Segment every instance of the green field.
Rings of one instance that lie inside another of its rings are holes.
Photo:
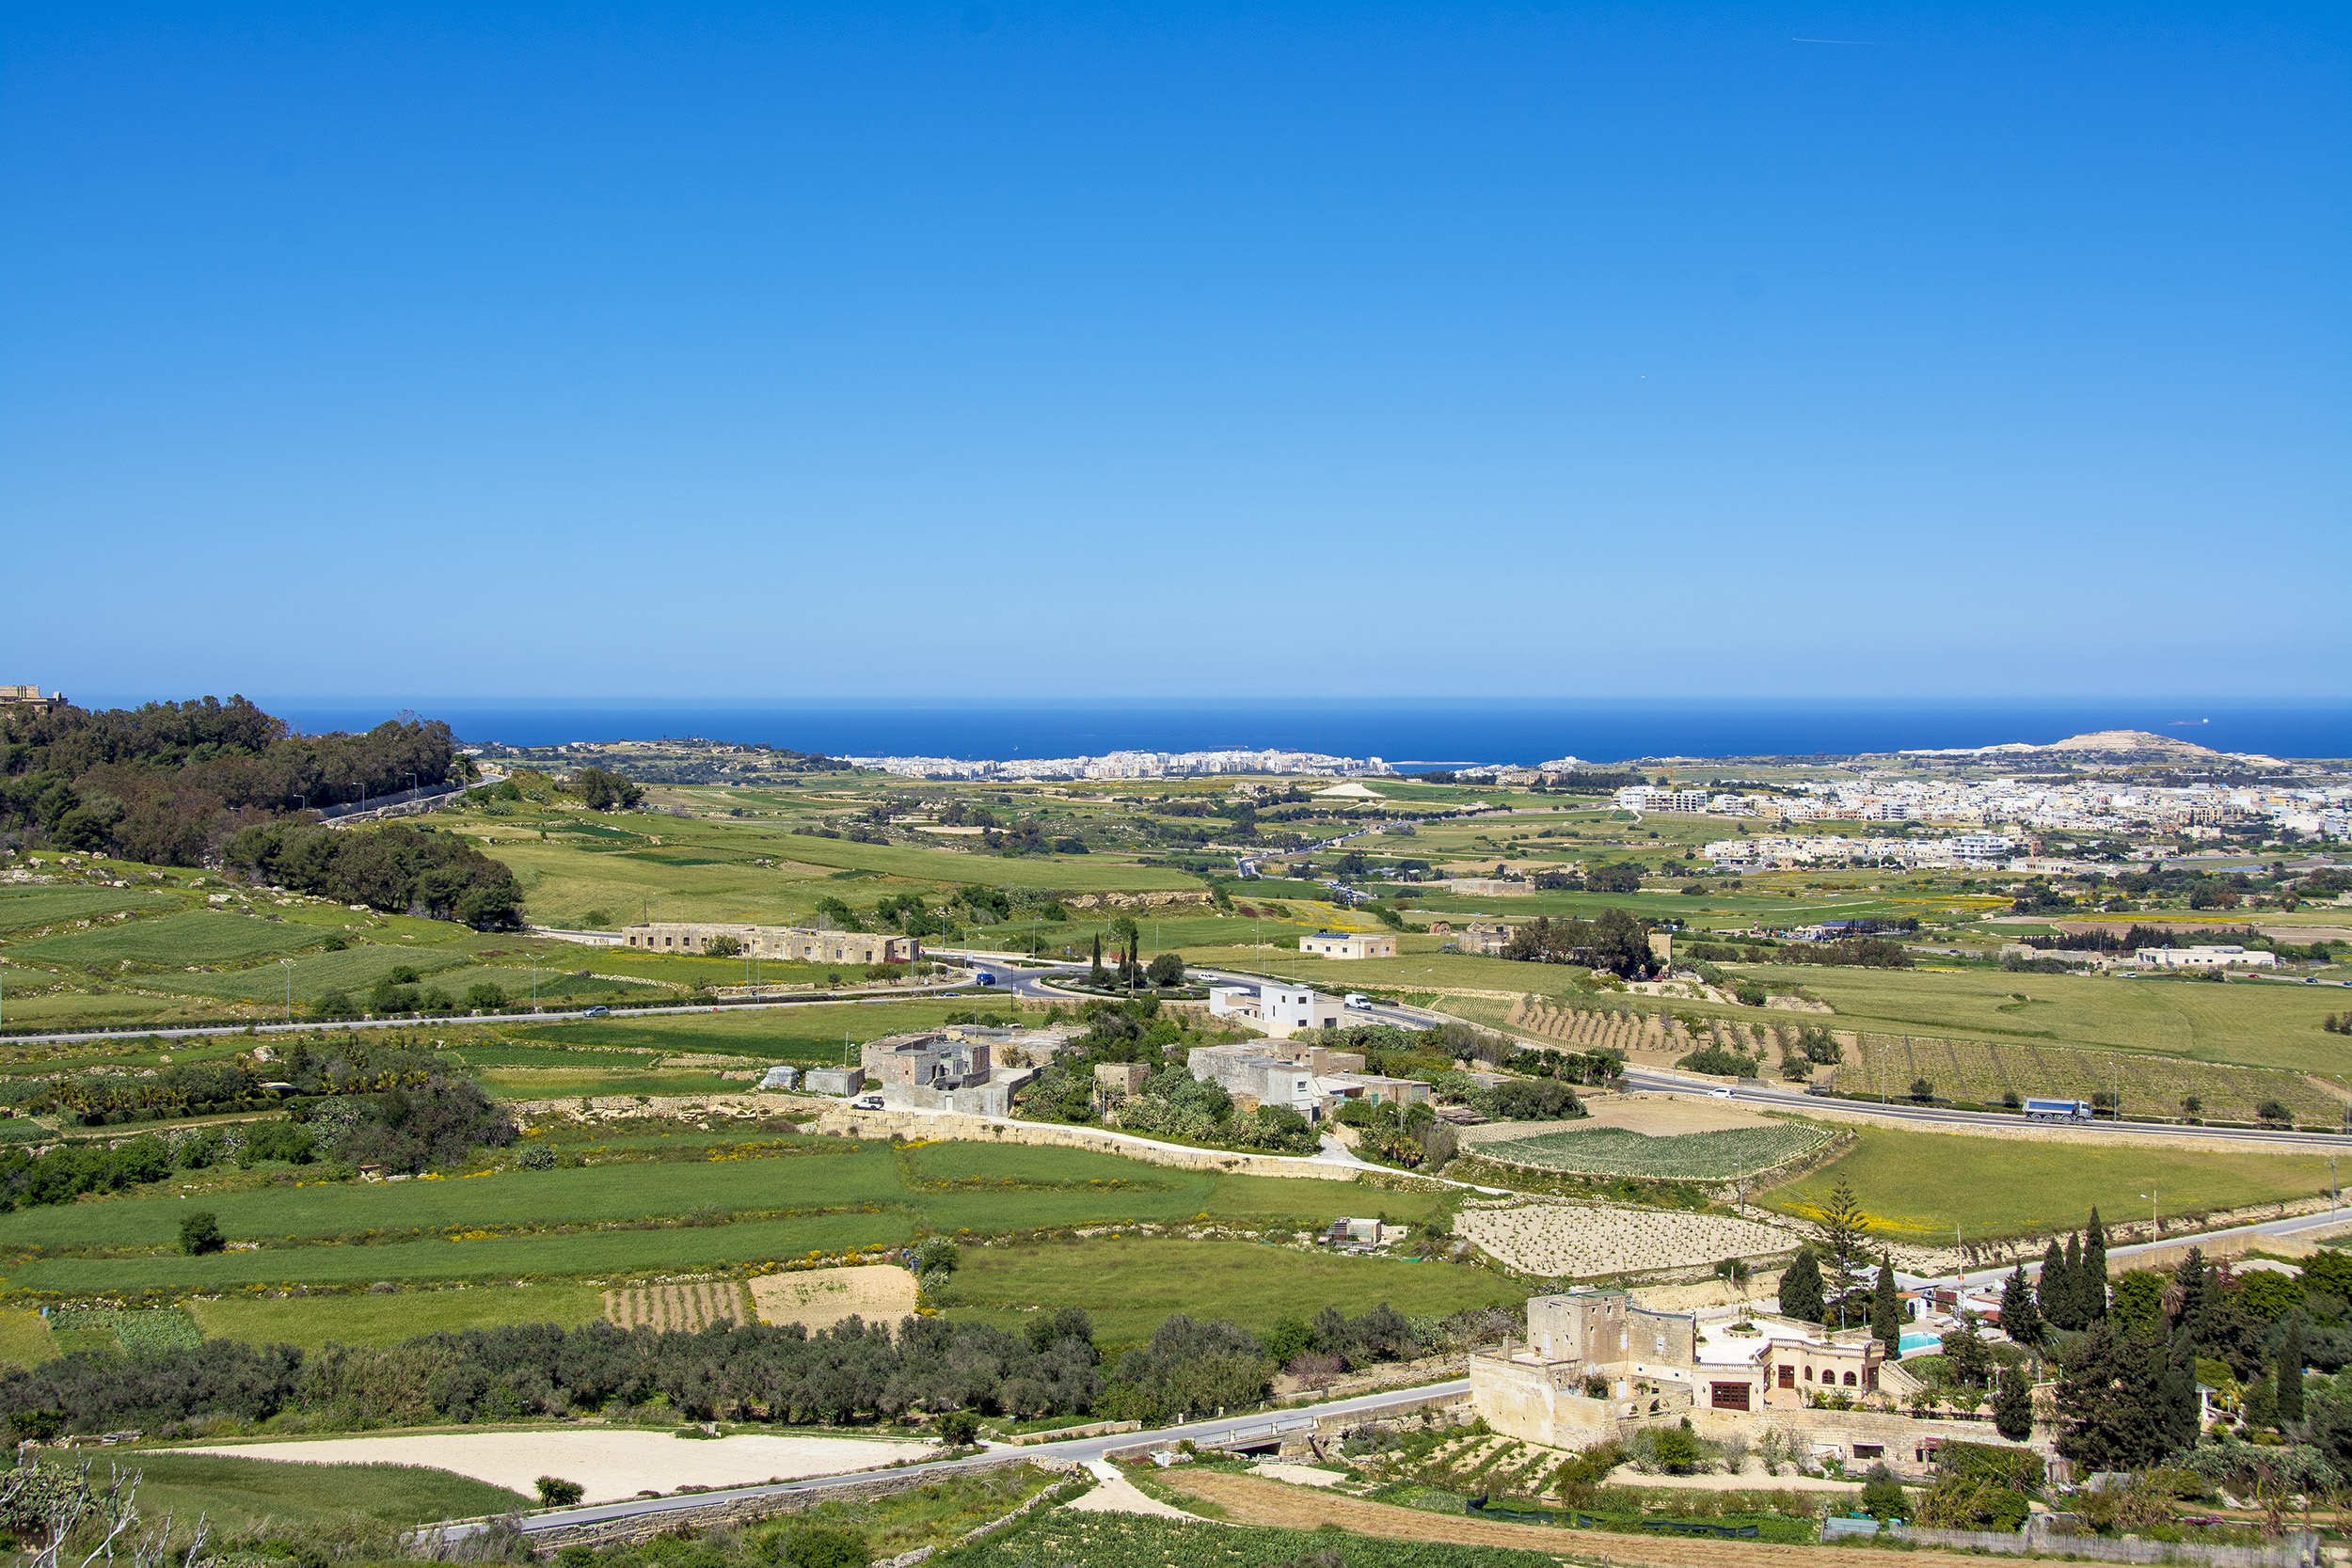
[[[186,899],[156,891],[72,886],[0,888],[0,930],[15,930],[71,919],[85,918],[128,911],[147,911],[184,907]]]
[[[270,1240],[270,1247],[190,1258],[172,1251],[185,1199],[151,1196],[33,1209],[0,1217],[0,1245],[19,1255],[5,1277],[10,1287],[58,1292],[200,1286],[570,1275],[787,1257],[867,1244],[903,1244],[920,1232],[993,1234],[1117,1222],[1175,1223],[1197,1217],[1308,1228],[1375,1204],[1408,1224],[1426,1219],[1443,1201],[1426,1194],[1372,1194],[1349,1181],[1238,1176],[1158,1166],[1079,1150],[1025,1147],[931,1145],[913,1153],[914,1186],[889,1146],[813,1139],[801,1146],[814,1152],[779,1158],[605,1164],[437,1181],[269,1187],[206,1197],[230,1240]],[[490,1230],[501,1227],[544,1233],[369,1242],[371,1236]],[[784,1217],[729,1220],[735,1213],[800,1210]],[[64,1248],[116,1256],[55,1257]]]
[[[2253,983],[2211,984],[2088,976],[1788,966],[1744,970],[1761,979],[1800,984],[1836,1008],[1839,1026],[1891,1033],[1915,1032],[2147,1053],[2331,1074],[2352,1071],[2352,1047],[2320,1028],[2323,1018],[2348,1006],[2342,990]]]
[[[1311,1319],[1327,1305],[1355,1316],[1384,1301],[1409,1317],[1437,1316],[1491,1304],[1518,1305],[1527,1292],[1497,1274],[1466,1265],[1305,1252],[1235,1241],[1102,1239],[966,1249],[953,1284],[957,1304],[947,1315],[991,1322],[1018,1330],[1037,1308],[1083,1305],[1093,1320],[1099,1342],[1114,1346],[1141,1342],[1171,1312],[1201,1319],[1226,1318],[1260,1333],[1286,1315]],[[1360,1212],[1371,1214],[1394,1195],[1368,1194]]]
[[[517,1043],[686,1053],[718,1053],[786,1062],[842,1063],[844,1041],[859,1044],[891,1035],[939,1027],[948,1012],[988,1008],[991,999],[966,996],[959,999],[864,1004],[844,1003],[615,1018],[537,1026],[513,1036]]]
[[[209,974],[167,974],[140,977],[142,987],[229,1000],[258,1002],[282,1001],[287,994],[290,972],[294,1002],[305,1005],[332,989],[362,993],[399,966],[412,968],[430,982],[461,997],[466,985],[478,974],[456,980],[444,973],[469,965],[468,954],[444,948],[360,944],[342,951],[308,954],[287,965],[271,964],[242,971]]]
[[[1808,1126],[1776,1126],[1652,1136],[1618,1127],[1588,1126],[1501,1142],[1483,1142],[1470,1146],[1470,1151],[1496,1161],[1569,1173],[1671,1180],[1720,1180],[1773,1167],[1821,1147],[1830,1137],[1826,1132]]]
[[[144,1478],[137,1496],[142,1516],[160,1521],[167,1510],[183,1523],[207,1514],[218,1529],[243,1533],[273,1521],[279,1525],[333,1525],[358,1517],[379,1526],[403,1527],[442,1519],[494,1515],[537,1504],[505,1489],[443,1470],[402,1465],[313,1465],[145,1449],[133,1461]]]
[[[0,1310],[0,1363],[31,1366],[58,1353],[56,1343],[46,1321],[36,1311],[17,1309]]]
[[[1851,1152],[1756,1201],[1785,1212],[1807,1215],[1823,1203],[1837,1181],[1848,1181],[1877,1229],[1896,1238],[1949,1239],[1957,1224],[1964,1240],[1987,1240],[2078,1228],[2094,1204],[2108,1220],[2146,1219],[2153,1191],[2168,1219],[2309,1196],[2329,1191],[2329,1164],[2321,1157],[2254,1153],[2221,1153],[2069,1141],[1979,1137],[1863,1127]]]
[[[205,1336],[259,1343],[289,1343],[312,1352],[330,1342],[355,1346],[386,1347],[418,1335],[546,1322],[569,1328],[592,1321],[602,1313],[598,1288],[556,1282],[521,1287],[491,1285],[469,1288],[389,1293],[348,1293],[272,1299],[231,1297],[190,1303],[186,1308]]]
[[[17,944],[8,949],[10,958],[47,965],[232,963],[317,945],[325,937],[318,927],[213,911],[190,911],[180,913],[127,922]]]
[[[131,1259],[42,1259],[13,1267],[6,1279],[9,1287],[67,1294],[109,1293],[147,1289],[212,1291],[246,1285],[350,1285],[383,1280],[587,1276],[643,1269],[678,1269],[747,1259],[782,1259],[874,1244],[904,1245],[915,1239],[912,1219],[905,1213],[886,1212],[732,1224],[452,1242],[421,1242],[367,1246],[309,1246],[194,1257],[174,1254]]]

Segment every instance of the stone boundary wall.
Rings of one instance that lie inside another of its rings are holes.
[[[1101,1129],[1053,1123],[1004,1122],[973,1117],[842,1109],[836,1105],[817,1122],[819,1133],[873,1139],[944,1140],[1073,1148],[1182,1169],[1211,1170],[1232,1174],[1350,1180],[1359,1173],[1355,1167],[1296,1156],[1271,1156],[1241,1151],[1203,1149],[1132,1142]]]
[[[1025,1446],[1106,1435],[1118,1435],[1141,1430],[1140,1422],[1131,1421],[1107,1421],[1012,1435],[1001,1440],[1011,1446]]]

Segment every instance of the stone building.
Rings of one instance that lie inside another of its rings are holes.
[[[1300,937],[1298,943],[1300,952],[1339,959],[1392,958],[1397,955],[1396,939],[1391,935],[1362,932],[1340,933],[1319,930],[1311,935]]]
[[[1471,1356],[1472,1399],[1479,1413],[1498,1433],[1550,1447],[1575,1449],[1629,1437],[1645,1426],[1688,1422],[1701,1437],[1757,1436],[1770,1428],[1821,1458],[1925,1465],[1947,1440],[2005,1444],[1987,1421],[1915,1419],[1899,1407],[1918,1386],[1866,1330],[1842,1331],[1731,1307],[1694,1313],[1649,1309],[1625,1291],[1581,1289],[1528,1302],[1528,1338],[1480,1351]],[[2048,1439],[2038,1438],[2024,1446],[2049,1452]]]
[[[871,964],[914,962],[923,955],[919,939],[904,936],[727,924],[649,922],[625,927],[626,946],[641,951],[691,955],[707,953],[713,940],[731,937],[742,951],[757,958],[814,963]]]

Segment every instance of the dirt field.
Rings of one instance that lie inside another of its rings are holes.
[[[658,1330],[697,1330],[715,1321],[745,1322],[747,1314],[743,1286],[732,1281],[707,1281],[686,1284],[638,1286],[604,1291],[602,1300],[606,1317],[620,1327],[649,1326]]]
[[[669,1491],[684,1485],[731,1486],[872,1468],[926,1452],[927,1445],[854,1439],[741,1435],[697,1441],[680,1439],[668,1431],[511,1429],[503,1431],[223,1445],[171,1450],[297,1463],[411,1465],[448,1470],[532,1496],[538,1476],[549,1475],[579,1482],[590,1503],[630,1498],[642,1490]]]
[[[1510,1547],[1677,1568],[1835,1568],[1853,1562],[1854,1552],[1838,1548],[1640,1536],[1476,1521],[1361,1500],[1318,1488],[1294,1487],[1254,1477],[1175,1468],[1161,1477],[1173,1489],[1217,1504],[1234,1523],[1309,1530],[1327,1522],[1351,1532],[1391,1539]],[[1921,1552],[1915,1555],[1940,1559],[1950,1554]]]
[[[1498,1122],[1457,1130],[1457,1139],[1466,1144],[1499,1142],[1589,1127],[1615,1127],[1650,1136],[1672,1136],[1687,1133],[1750,1128],[1768,1128],[1780,1124],[1733,1101],[1716,1101],[1709,1097],[1639,1093],[1620,1096],[1595,1096],[1588,1103],[1590,1117],[1570,1122]]]
[[[1587,1277],[1695,1266],[1733,1258],[1747,1258],[1789,1251],[1798,1242],[1793,1233],[1729,1216],[1539,1202],[1501,1209],[1465,1208],[1456,1221],[1456,1233],[1516,1270],[1550,1277]]]
[[[753,1279],[751,1290],[759,1321],[771,1323],[802,1323],[813,1333],[856,1315],[867,1322],[894,1324],[915,1310],[918,1288],[914,1274],[901,1266],[885,1264],[781,1273]]]

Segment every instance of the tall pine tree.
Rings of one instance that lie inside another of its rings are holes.
[[[2064,1327],[2065,1307],[2069,1290],[2066,1262],[2060,1243],[2054,1237],[2048,1244],[2039,1276],[2037,1296],[2041,1318],[2053,1326]]]
[[[2014,1342],[2026,1347],[2038,1347],[2043,1337],[2041,1314],[2036,1305],[2033,1293],[2021,1265],[2012,1272],[2004,1288],[2000,1310],[2000,1323],[2003,1330]]]
[[[1900,1295],[1889,1255],[1883,1253],[1882,1262],[1877,1274],[1871,1298],[1870,1325],[1873,1336],[1883,1343],[1889,1360],[1899,1358],[1902,1322]]]
[[[2081,1273],[2077,1280],[2085,1323],[2106,1318],[2107,1310],[2108,1278],[2106,1234],[2095,1205],[2090,1212],[2084,1241]]]

